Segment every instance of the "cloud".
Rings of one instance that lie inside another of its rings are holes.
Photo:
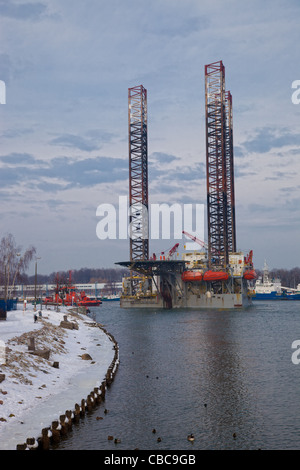
[[[145,26],[145,32],[164,37],[168,37],[169,39],[177,37],[187,37],[201,30],[206,29],[210,22],[207,17],[201,16],[197,17],[193,16],[189,16],[184,18],[176,13],[176,15],[173,14],[172,9],[170,9],[167,14],[162,14],[161,21],[148,22]]]
[[[149,156],[149,182],[158,182],[161,192],[169,188],[169,191],[173,192],[178,191],[181,186],[182,182],[185,183],[198,182],[206,177],[205,166],[204,162],[185,164],[180,164],[182,159],[174,155],[168,154],[161,152],[155,152]],[[176,162],[176,166],[173,165],[170,169],[170,164]]]
[[[10,0],[0,0],[0,16],[17,19],[18,20],[28,20],[35,21],[41,18],[47,10],[47,8],[45,4],[38,2],[17,3]]]
[[[3,118],[1,126],[0,189],[3,214],[8,214],[2,225],[13,224],[12,210],[16,211],[14,228],[19,231],[18,214],[31,213],[31,226],[23,224],[21,236],[35,237],[38,246],[46,233],[54,228],[51,217],[40,224],[40,213],[55,211],[68,212],[70,201],[78,204],[77,211],[79,218],[88,217],[84,205],[94,208],[94,200],[105,200],[122,192],[128,195],[127,88],[142,83],[148,89],[149,154],[149,199],[198,202],[206,197],[205,172],[205,108],[204,65],[222,59],[226,69],[226,87],[232,91],[235,153],[236,205],[246,205],[236,221],[239,231],[244,230],[246,241],[253,236],[251,216],[266,215],[260,205],[277,208],[271,214],[281,219],[288,211],[280,205],[282,199],[297,197],[296,191],[289,193],[288,186],[296,187],[299,170],[300,142],[298,135],[300,107],[291,103],[291,83],[299,77],[299,48],[295,47],[299,33],[299,4],[293,0],[284,4],[269,0],[265,3],[255,1],[244,5],[235,0],[225,7],[220,0],[185,0],[123,1],[119,0],[78,2],[66,0],[0,0],[1,35],[0,78],[7,83],[7,104],[1,108]],[[95,255],[86,252],[95,238],[95,220],[90,216],[91,233],[82,223],[82,231],[61,217],[59,248],[69,248],[69,239],[64,240],[63,232],[70,233],[78,246],[76,262],[95,262]],[[45,270],[54,269],[61,261],[60,257],[49,256]],[[286,250],[292,252],[283,258],[282,265],[289,256],[294,260],[294,244],[287,238]],[[55,252],[54,241],[43,245],[45,252]],[[106,258],[111,263],[112,253],[104,249],[101,262]],[[292,209],[299,218],[299,208],[295,204]],[[79,245],[88,233],[89,243]],[[258,246],[264,237],[259,236]]]
[[[157,161],[158,162],[161,162],[159,163],[165,164],[173,162],[180,159],[178,157],[174,155],[168,154],[161,152],[153,152],[148,159],[150,164],[154,159],[155,165]]]
[[[266,153],[275,148],[281,148],[287,146],[300,146],[300,134],[293,133],[285,128],[281,129],[268,127],[264,127],[264,128],[257,130],[254,137],[242,143],[245,149],[249,152]]]
[[[293,193],[297,192],[298,193],[300,189],[300,185],[298,185],[294,187],[283,187],[279,189],[281,192],[288,193]],[[299,204],[298,208],[300,206]]]
[[[187,165],[182,167],[178,166],[169,172],[168,173],[169,178],[175,180],[176,180],[180,183],[182,181],[186,183],[194,181],[194,182],[198,182],[202,179],[206,179],[205,164],[203,163],[197,163],[193,165]]]
[[[12,168],[1,168],[0,175],[0,189],[4,188],[11,187],[21,181],[21,173]]]
[[[237,157],[241,157],[241,158],[245,156],[246,154],[244,149],[240,146],[234,146],[234,156]]]
[[[55,192],[59,190],[64,190],[76,187],[82,188],[91,187],[103,183],[114,182],[128,178],[128,164],[126,160],[118,158],[113,158],[101,156],[79,160],[69,157],[56,157],[48,161],[35,158],[33,155],[12,153],[1,157],[2,167],[0,173],[0,186],[11,186],[24,184],[31,188],[37,188],[46,192]]]
[[[34,131],[33,130],[29,128],[21,128],[19,129],[6,129],[6,130],[2,132],[1,137],[3,138],[10,139],[14,139],[18,137],[21,137],[25,135],[30,134]],[[1,62],[1,57],[0,60]]]
[[[13,69],[12,62],[10,56],[6,53],[0,53],[0,77],[7,85],[10,81],[13,73]]]
[[[65,188],[67,186],[64,184],[55,183],[44,181],[38,180],[34,180],[30,185],[33,189],[37,189],[36,188],[44,192],[56,192],[61,190]]]
[[[173,168],[163,168],[163,166],[157,166],[154,161],[149,169],[149,198],[152,199],[154,197],[157,201],[173,203],[186,203],[188,202],[199,203],[202,192],[204,196],[203,183],[206,177],[205,164],[201,162],[182,166],[178,164]],[[176,156],[175,161],[179,160]],[[172,158],[170,162],[174,161]]]
[[[19,165],[30,164],[28,165],[36,164],[41,162],[41,160],[37,160],[33,155],[26,153],[13,153],[4,156],[0,156],[0,162],[13,165]]]
[[[293,177],[294,175],[294,173],[290,171],[284,171],[286,172],[280,171],[277,171],[273,172],[272,176],[267,176],[263,179],[266,181],[270,180],[274,180],[283,181],[284,179],[288,179]]]
[[[71,148],[76,149],[83,151],[90,152],[100,149],[104,143],[111,142],[115,134],[98,129],[90,129],[85,133],[85,137],[77,134],[63,134],[51,140],[50,143],[52,145]]]
[[[74,161],[70,158],[56,158],[51,161],[51,168],[47,171],[47,175],[54,177],[60,176],[68,183],[66,187],[69,188],[73,186],[85,187],[89,187],[106,182],[114,182],[118,180],[124,180],[128,175],[128,163],[124,159],[104,157],[97,157]]]
[[[101,147],[90,140],[77,135],[69,134],[65,134],[58,137],[56,138],[51,140],[50,143],[52,145],[56,145],[64,147],[68,147],[76,149],[83,151],[91,152],[92,151],[97,150]]]

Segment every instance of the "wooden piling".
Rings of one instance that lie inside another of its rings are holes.
[[[62,436],[67,434],[67,424],[65,423],[66,417],[66,415],[60,415],[59,420],[60,420],[61,430],[61,434]]]
[[[74,419],[73,419],[75,423],[78,423],[80,419],[80,416],[81,412],[79,404],[76,403],[75,405],[74,414]]]
[[[103,380],[100,387],[101,393],[101,397],[103,401],[105,400],[106,386],[106,382],[104,381]]]
[[[114,344],[113,348],[115,351],[113,360],[108,368],[104,379],[99,387],[95,387],[89,394],[86,399],[82,399],[80,405],[76,403],[73,410],[66,410],[65,414],[60,415],[59,420],[53,421],[50,427],[42,429],[41,435],[36,442],[34,438],[28,438],[26,443],[16,445],[16,450],[23,450],[39,448],[43,450],[47,450],[50,448],[50,444],[59,442],[62,436],[66,435],[71,431],[73,423],[78,423],[80,419],[85,416],[86,411],[91,411],[98,405],[105,401],[106,390],[111,385],[117,370],[119,363],[119,349],[117,343],[112,335],[110,335],[102,326],[97,325],[109,338]],[[28,347],[29,351],[35,351],[34,337],[32,337]],[[67,320],[65,317],[64,320],[68,325],[73,324],[72,328],[78,329],[78,325]],[[59,368],[59,363],[53,363],[53,367]],[[112,438],[110,435],[108,439]]]
[[[27,438],[26,443],[27,448],[31,450],[33,449],[37,449],[38,448],[38,444],[35,438]]]
[[[33,337],[29,337],[28,342],[28,351],[35,351],[35,338]]]
[[[86,400],[87,406],[87,410],[90,412],[92,410],[93,406],[93,400],[91,396],[92,395],[88,395]]]
[[[55,443],[59,442],[61,438],[61,434],[60,432],[61,428],[60,424],[58,420],[52,422],[51,429],[52,434],[51,439],[52,442]]]
[[[25,443],[21,444],[19,444],[16,446],[16,450],[26,450],[27,446],[27,444]]]
[[[86,409],[86,401],[87,400],[83,399],[81,401],[81,415],[84,416]]]
[[[50,446],[50,439],[49,432],[50,428],[43,428],[42,431],[42,435],[40,441],[40,446],[42,450],[49,450]]]
[[[66,416],[68,432],[70,432],[72,430],[72,426],[73,414],[71,410],[66,410]]]
[[[101,396],[101,392],[98,387],[96,387],[94,388],[95,398],[97,405],[101,404],[102,400]]]

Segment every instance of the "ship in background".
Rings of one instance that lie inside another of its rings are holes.
[[[115,263],[130,269],[130,276],[123,279],[123,289],[120,301],[121,308],[215,308],[226,309],[246,307],[252,305],[252,295],[248,283],[257,277],[252,262],[252,249],[247,256],[237,250],[236,239],[234,181],[232,108],[232,96],[230,91],[225,91],[225,68],[221,60],[205,66],[205,89],[207,209],[208,242],[204,250],[183,253],[182,259],[174,259],[175,245],[166,256],[149,258],[148,171],[147,90],[141,85],[128,89],[129,168],[129,217],[130,239],[130,261]]]
[[[273,279],[270,279],[268,266],[265,260],[262,276],[257,279],[255,283],[253,300],[300,300],[300,285],[299,283],[296,289],[288,287],[281,286],[281,280],[277,278]]]

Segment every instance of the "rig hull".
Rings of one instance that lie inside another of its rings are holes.
[[[251,296],[244,294],[232,294],[228,293],[226,294],[214,294],[209,297],[204,295],[200,296],[192,295],[182,301],[172,305],[170,308],[188,308],[211,309],[227,309],[246,308],[253,305]],[[121,296],[120,303],[121,308],[127,309],[136,308],[147,309],[151,308],[158,309],[163,309],[167,308],[164,302],[164,300],[157,295],[153,298],[142,297],[138,299],[124,296]]]
[[[253,294],[247,280],[244,276],[245,268],[243,255],[238,253],[231,256],[231,264],[225,277],[223,271],[213,271],[208,269],[202,253],[192,258],[187,256],[181,261],[140,261],[131,266],[137,274],[123,279],[123,290],[120,299],[120,308],[138,308],[145,309],[149,308],[160,309],[188,308],[211,309],[228,309],[245,308],[251,306]],[[118,264],[126,265],[126,262]]]

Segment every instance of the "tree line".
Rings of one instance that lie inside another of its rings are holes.
[[[297,285],[300,284],[300,270],[299,266],[294,268],[290,269],[273,268],[275,269],[270,270],[269,275],[270,280],[278,278],[281,282],[281,285],[284,287],[297,288]],[[257,274],[261,275],[262,277],[263,272],[258,270],[256,270]]]
[[[81,269],[71,271],[71,278],[73,283],[103,283],[120,282],[124,276],[129,276],[129,271],[125,269],[115,268],[81,268]],[[300,267],[296,267],[291,269],[287,269],[275,268],[269,271],[269,276],[270,280],[280,278],[282,286],[286,287],[297,288],[297,285],[300,284]],[[48,275],[37,275],[38,283],[54,283],[57,275],[66,282],[68,282],[69,276],[69,271],[62,271],[58,273],[54,272]],[[27,276],[23,277],[25,283],[30,284],[34,284],[34,275],[32,276]],[[262,276],[263,272],[260,270],[256,270],[258,276]]]
[[[120,282],[124,276],[129,275],[128,270],[115,268],[89,268],[85,267],[77,270],[73,270],[53,272],[48,275],[37,274],[37,284],[54,284],[59,280],[59,284],[67,284],[70,282],[75,284],[94,283],[107,283]],[[22,281],[25,284],[34,284],[35,280],[35,275],[27,276],[23,276]]]

